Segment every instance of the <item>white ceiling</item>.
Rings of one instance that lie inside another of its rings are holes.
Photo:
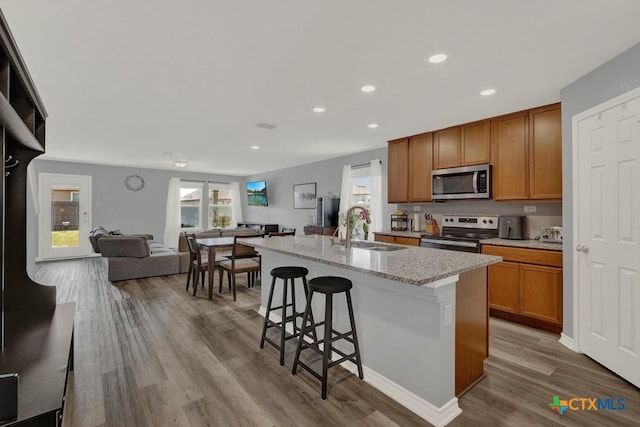
[[[560,89],[640,41],[638,0],[231,0],[27,0],[0,0],[0,4],[48,111],[46,158],[170,170],[177,158],[190,162],[185,170],[244,176],[386,146],[387,140],[558,101]],[[433,66],[423,57],[442,51],[451,54],[447,62]],[[492,97],[480,97],[479,92],[489,86],[498,89]],[[279,125],[272,130],[255,127],[260,121]],[[359,90],[366,83],[378,89],[368,95]],[[325,106],[325,114],[311,112],[314,106]],[[373,122],[380,124],[376,130],[366,126]],[[261,145],[257,152],[250,145]]]

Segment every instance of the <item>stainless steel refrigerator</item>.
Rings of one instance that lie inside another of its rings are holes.
[[[338,226],[339,216],[338,212],[339,210],[340,198],[335,198],[317,197],[316,214],[316,227],[333,227]]]

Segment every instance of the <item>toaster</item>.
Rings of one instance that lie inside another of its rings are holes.
[[[563,239],[563,227],[554,226],[552,227],[542,227],[540,233],[540,242],[549,242],[562,243]]]

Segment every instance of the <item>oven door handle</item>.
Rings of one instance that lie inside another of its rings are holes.
[[[473,242],[467,242],[451,240],[444,240],[428,239],[422,238],[420,242],[452,246],[454,246],[476,248],[478,247],[478,244]]]

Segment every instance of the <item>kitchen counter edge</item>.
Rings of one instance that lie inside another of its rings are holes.
[[[558,251],[562,252],[562,243],[542,242],[538,240],[515,240],[496,238],[491,239],[485,239],[480,241],[481,245],[491,245],[513,247],[535,249]]]
[[[331,246],[329,236],[283,236],[279,237],[243,239],[243,243],[259,248],[346,269],[360,272],[407,284],[419,286],[428,286],[433,282],[500,262],[502,258],[498,256],[407,246],[402,251],[377,252],[383,261],[379,264],[387,266],[376,269],[355,265],[353,260],[348,262],[344,246]],[[364,249],[353,248],[349,251],[364,251]],[[315,240],[313,247],[310,240]],[[351,260],[358,258],[352,255]],[[386,244],[378,243],[377,245],[383,246]]]

